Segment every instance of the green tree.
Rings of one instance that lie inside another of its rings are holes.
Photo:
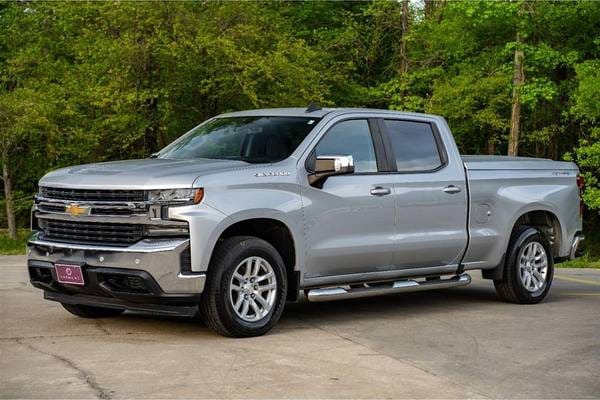
[[[203,120],[221,112],[260,107],[303,106],[311,102],[334,106],[363,106],[435,113],[447,118],[463,153],[507,154],[512,124],[519,155],[559,158],[569,157],[577,162],[588,180],[584,199],[589,208],[599,208],[598,147],[599,137],[600,3],[591,1],[552,2],[516,1],[467,1],[427,0],[423,3],[402,1],[312,2],[5,2],[0,2],[0,142],[3,167],[3,212],[10,227],[27,224],[29,203],[38,179],[49,170],[72,164],[147,156]],[[521,53],[524,82],[514,82],[515,54]],[[521,111],[518,119],[513,111],[517,99]]]
[[[600,209],[600,99],[600,60],[585,61],[577,66],[578,85],[575,94],[575,100],[571,111],[581,122],[581,135],[578,146],[573,154],[569,153],[566,155],[567,159],[574,159],[583,171],[586,184],[584,199],[588,207],[592,209]],[[600,44],[600,38],[597,43]]]

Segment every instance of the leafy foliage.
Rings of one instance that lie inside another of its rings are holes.
[[[520,154],[524,155],[575,160],[588,180],[584,199],[590,209],[600,210],[600,3],[589,1],[556,2],[516,1],[484,1],[455,2],[433,1],[410,3],[408,32],[404,36],[401,27],[401,2],[380,1],[372,2],[6,2],[0,3],[0,153],[12,174],[20,226],[26,225],[28,205],[38,178],[48,170],[71,164],[147,156],[208,117],[226,111],[260,107],[303,106],[312,101],[329,106],[365,106],[434,113],[447,117],[462,152],[505,154],[511,115],[513,56],[516,45],[524,49],[525,83],[521,88],[522,110]],[[407,43],[408,72],[400,72],[400,42]],[[522,35],[522,42],[516,42],[516,31]]]

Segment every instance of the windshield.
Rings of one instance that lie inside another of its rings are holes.
[[[165,148],[159,153],[158,158],[175,159],[209,158],[214,159],[239,160],[251,163],[270,163],[279,161],[289,157],[296,148],[318,122],[317,118],[299,117],[264,117],[253,116],[245,117],[218,118],[196,127],[178,140]]]

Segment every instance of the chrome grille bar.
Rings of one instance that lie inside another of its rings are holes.
[[[58,188],[48,187],[40,187],[40,191],[43,197],[55,199],[86,202],[91,201],[102,201],[125,202],[140,202],[144,201],[144,192],[140,190],[103,190],[81,189]]]
[[[40,226],[44,233],[44,237],[50,239],[81,242],[120,243],[133,243],[139,241],[143,235],[143,226],[136,224],[113,224],[89,222],[50,220],[41,220]]]

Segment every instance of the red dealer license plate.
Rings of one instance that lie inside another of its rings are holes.
[[[58,282],[68,284],[79,285],[83,285],[85,284],[82,272],[81,266],[76,265],[64,264],[60,264],[56,263],[55,266],[55,270]]]

